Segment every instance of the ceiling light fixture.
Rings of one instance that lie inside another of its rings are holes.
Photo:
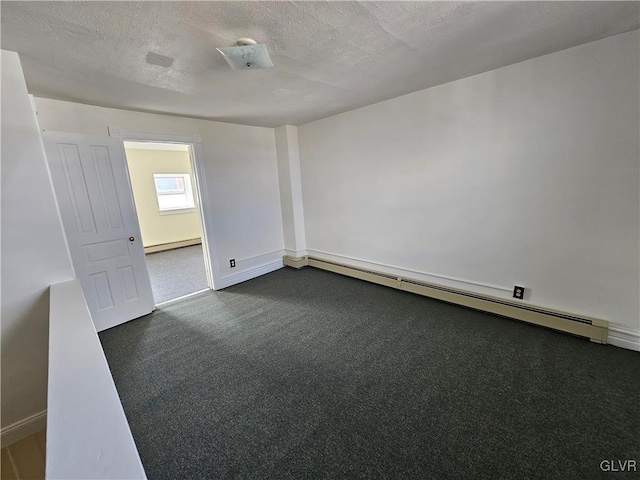
[[[221,47],[216,49],[221,53],[233,70],[243,70],[269,68],[273,67],[274,65],[270,57],[265,44],[258,44],[255,40],[247,38],[243,38],[236,41],[236,46],[230,47]]]

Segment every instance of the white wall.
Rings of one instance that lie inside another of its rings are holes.
[[[160,212],[157,199],[153,174],[187,174],[192,175],[189,151],[135,149],[127,147],[126,152],[127,163],[144,247],[146,247],[201,238],[201,230],[198,210],[171,212]]]
[[[44,427],[44,415],[37,415],[46,409],[49,289],[50,284],[72,279],[74,275],[55,200],[38,127],[28,94],[18,54],[2,50],[1,55],[1,132],[2,136],[1,157],[1,229],[2,233],[1,252],[1,373],[3,442],[8,432],[14,441],[34,428]],[[34,422],[20,423],[30,417]]]
[[[528,303],[599,317],[612,322],[615,330],[640,333],[639,282],[639,35],[634,31],[471,77],[300,126],[299,135],[307,247],[310,254],[321,251],[409,269],[494,285],[499,289],[423,276],[426,280],[505,297],[515,284],[530,288]]]
[[[284,125],[274,129],[277,158],[283,226],[285,254],[295,257],[300,257],[307,254],[305,247],[306,242],[305,238],[304,217],[300,169],[299,148],[297,127],[289,125]]]
[[[108,135],[106,127],[117,127],[146,132],[176,134],[198,134],[202,136],[205,166],[205,181],[213,213],[212,218],[207,219],[214,233],[218,256],[211,261],[217,262],[224,282],[216,283],[216,288],[228,285],[240,279],[239,275],[275,262],[281,261],[283,246],[283,238],[275,147],[273,129],[216,122],[106,108],[41,98],[35,98],[41,129],[95,135]],[[238,267],[231,269],[228,264],[231,257],[236,259]]]

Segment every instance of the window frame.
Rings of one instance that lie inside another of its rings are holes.
[[[190,173],[153,173],[153,180],[159,214],[163,215],[181,213],[186,213],[191,211],[195,211],[195,202]],[[160,192],[157,187],[156,180],[158,178],[182,178],[184,190]],[[161,205],[160,197],[165,196],[177,196],[175,195],[186,196],[187,205],[178,207],[164,208]]]

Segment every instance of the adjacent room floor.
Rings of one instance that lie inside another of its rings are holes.
[[[192,246],[146,254],[146,261],[155,302],[157,304],[208,288],[205,269],[202,244]]]
[[[609,478],[600,468],[602,460],[640,458],[640,419],[638,413],[640,354],[590,341],[307,267],[301,270],[284,269],[217,292],[210,291],[161,308],[148,316],[100,333],[100,338],[149,479],[241,478],[302,479],[385,478],[394,479],[490,479],[505,478],[574,479]]]

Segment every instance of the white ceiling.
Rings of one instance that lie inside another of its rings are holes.
[[[16,2],[2,1],[2,48],[19,52],[30,92],[39,96],[121,108],[166,113],[253,125],[272,126],[303,123],[566,48],[639,28],[640,2],[301,2],[293,1],[271,2]],[[251,37],[267,46],[276,68],[251,71],[232,71],[215,47],[233,45],[240,37]],[[153,58],[171,67],[147,64],[148,53]]]

